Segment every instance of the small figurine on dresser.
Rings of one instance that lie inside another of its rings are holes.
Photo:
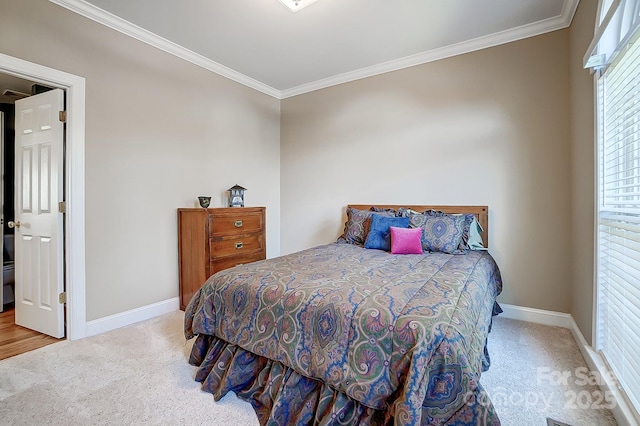
[[[230,192],[229,201],[229,207],[244,207],[244,192],[247,189],[237,184],[227,190]]]
[[[198,200],[199,204],[202,208],[208,208],[210,204],[211,198],[210,196],[198,196]]]

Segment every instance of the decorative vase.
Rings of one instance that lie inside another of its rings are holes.
[[[209,207],[211,199],[211,197],[209,196],[199,196],[198,199],[199,203],[202,208],[206,208]]]

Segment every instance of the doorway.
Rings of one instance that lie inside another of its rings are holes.
[[[0,74],[7,74],[51,87],[55,87],[65,90],[67,97],[66,109],[67,113],[66,136],[65,175],[66,211],[64,218],[65,234],[65,262],[64,273],[66,289],[66,337],[72,340],[83,338],[87,335],[85,304],[85,230],[84,197],[85,177],[84,161],[85,133],[85,80],[81,77],[0,53]]]
[[[13,149],[14,131],[14,106],[12,97],[4,94],[7,90],[2,88],[9,84],[13,85],[11,81],[2,81],[4,76],[0,75],[0,170],[2,174],[2,183],[0,187],[0,201],[2,205],[2,214],[0,218],[0,253],[2,253],[3,267],[3,273],[0,277],[0,312],[5,311],[5,305],[13,304],[15,270],[13,262],[14,256],[14,248],[13,244],[14,230],[8,226],[8,221],[13,219],[14,205],[14,153]]]
[[[10,306],[14,301],[13,297],[15,289],[14,283],[15,269],[13,264],[14,254],[12,244],[6,241],[13,238],[13,229],[9,229],[5,224],[5,216],[9,217],[13,217],[13,206],[11,202],[13,192],[14,180],[12,171],[13,161],[9,160],[10,152],[10,147],[4,140],[13,140],[10,132],[13,126],[6,124],[7,116],[10,122],[13,118],[13,105],[9,105],[1,102],[3,95],[0,95],[0,171],[2,175],[2,183],[0,186],[0,201],[2,205],[2,214],[0,218],[0,253],[2,253],[3,263],[3,273],[0,277],[0,313],[6,309],[5,305]],[[0,88],[3,86],[0,81]]]
[[[0,250],[3,256],[3,273],[0,279],[0,328],[2,332],[0,336],[0,359],[6,358],[36,349],[61,340],[21,326],[16,323],[17,309],[16,300],[15,273],[17,267],[29,265],[20,265],[15,263],[15,238],[17,233],[15,228],[17,217],[14,200],[16,180],[15,154],[16,134],[16,101],[54,89],[27,80],[5,74],[0,74],[0,168],[2,172],[2,184],[0,188],[0,198],[2,202],[2,217],[0,231]],[[19,262],[26,261],[18,257]]]

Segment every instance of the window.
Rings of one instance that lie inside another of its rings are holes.
[[[640,28],[640,0],[615,1],[604,1],[599,21],[601,25],[588,53],[591,65],[599,67],[597,88],[598,160],[598,182],[597,283],[597,312],[596,347],[602,354],[617,377],[618,381],[631,403],[638,412],[640,405]]]

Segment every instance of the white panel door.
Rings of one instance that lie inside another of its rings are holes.
[[[15,168],[16,179],[15,184],[15,323],[57,338],[64,337],[64,305],[59,302],[59,295],[64,289],[63,246],[63,214],[58,212],[58,203],[63,200],[63,149],[64,125],[59,120],[59,111],[64,110],[64,93],[60,88],[16,101],[15,151],[16,155]]]

